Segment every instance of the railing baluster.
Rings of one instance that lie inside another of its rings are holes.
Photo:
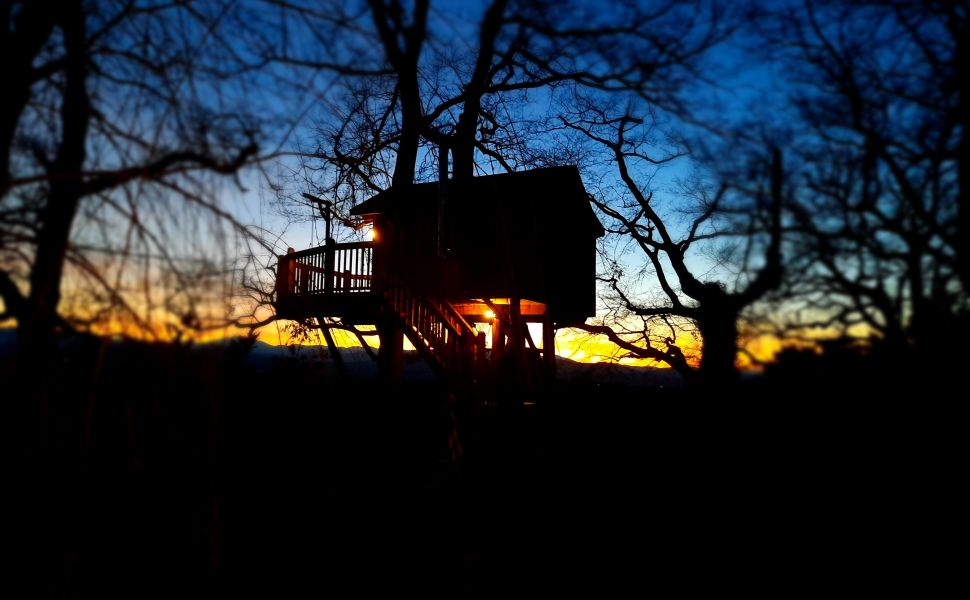
[[[481,347],[484,340],[484,334],[472,328],[449,303],[416,295],[391,276],[384,294],[392,309],[402,318],[407,329],[413,332],[418,342],[435,357],[440,365],[457,373],[478,373],[483,352]],[[372,273],[373,247],[361,247],[350,263],[353,274]],[[371,287],[370,279],[359,279],[362,287]],[[354,282],[354,289],[359,286]]]
[[[290,253],[280,258],[278,268],[281,273],[277,275],[277,287],[284,295],[288,293],[299,294],[343,293],[373,290],[374,264],[374,244],[369,242],[354,242],[356,243],[326,245],[310,250]]]

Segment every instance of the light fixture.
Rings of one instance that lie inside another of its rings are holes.
[[[490,309],[486,309],[484,313],[485,318],[489,320],[493,320],[496,316],[494,312]]]
[[[365,235],[365,239],[368,241],[376,241],[378,236],[377,237],[377,233],[376,228],[372,227]]]

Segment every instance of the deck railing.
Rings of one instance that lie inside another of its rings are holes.
[[[330,244],[297,252],[292,252],[279,256],[276,287],[278,299],[292,295],[342,294],[373,292],[374,265],[374,242],[354,242],[352,243]]]
[[[293,300],[330,295],[347,295],[371,292],[378,292],[405,328],[405,332],[419,351],[424,353],[433,366],[453,375],[464,375],[473,380],[479,376],[485,363],[485,337],[465,320],[449,302],[416,291],[385,271],[382,271],[380,289],[375,289],[375,242],[357,242],[356,243],[332,244],[279,256],[276,286],[278,303],[291,306]]]

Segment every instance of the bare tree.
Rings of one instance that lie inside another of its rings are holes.
[[[233,3],[86,2],[79,0],[2,3],[3,29],[0,40],[9,59],[1,66],[8,89],[0,130],[0,259],[4,264],[0,285],[6,316],[17,319],[20,364],[40,399],[43,418],[46,377],[34,377],[48,364],[56,346],[56,332],[73,319],[74,324],[124,316],[137,326],[152,331],[151,315],[166,312],[165,322],[188,328],[202,328],[201,312],[207,302],[219,299],[212,287],[234,277],[225,249],[241,239],[258,242],[259,235],[222,206],[216,193],[219,176],[232,175],[256,159],[261,128],[268,120],[246,95],[254,65],[244,60],[240,47],[226,29],[238,7]],[[66,318],[62,312],[65,288],[83,295],[82,310]]]
[[[792,206],[796,229],[793,271],[800,274],[790,290],[798,299],[799,317],[787,321],[790,327],[836,328],[843,334],[880,339],[896,353],[914,350],[932,354],[941,340],[952,333],[966,304],[966,58],[967,3],[913,3],[892,1],[847,5],[806,3],[800,10],[777,16],[768,32],[773,55],[781,56],[792,78],[794,113],[800,119],[797,145],[804,185]]]
[[[647,269],[642,269],[634,258],[609,259],[610,272],[604,279],[609,286],[608,301],[613,307],[609,314],[612,327],[580,326],[593,333],[605,334],[635,357],[654,359],[674,367],[689,380],[706,386],[727,385],[737,378],[735,366],[738,349],[738,323],[743,311],[780,285],[783,276],[782,219],[784,171],[780,149],[769,147],[751,161],[747,180],[723,180],[715,184],[694,184],[688,196],[659,197],[647,187],[655,168],[678,158],[683,154],[655,148],[651,121],[635,116],[632,105],[614,116],[606,110],[587,103],[583,109],[561,120],[565,128],[578,131],[601,146],[609,160],[616,164],[621,193],[591,200],[612,223],[607,230],[639,251]],[[699,368],[694,372],[676,341],[685,324],[695,326],[703,345]],[[645,273],[655,277],[664,301],[644,300],[644,290],[623,277],[631,265],[640,280]],[[717,243],[714,267],[690,258]],[[643,325],[631,329],[631,322]]]
[[[719,6],[713,3],[618,3],[608,11],[583,4],[497,0],[481,7],[479,20],[471,22],[437,12],[424,1],[407,7],[396,0],[374,1],[345,10],[360,35],[377,39],[384,51],[383,66],[371,65],[371,74],[360,68],[337,68],[332,59],[299,62],[312,71],[340,71],[345,77],[345,92],[320,123],[320,142],[307,156],[306,167],[317,172],[318,193],[336,201],[338,216],[365,197],[391,186],[405,185],[417,179],[453,178],[457,187],[477,173],[579,161],[579,153],[558,135],[556,115],[577,88],[611,99],[633,96],[656,108],[680,114],[686,111],[681,96],[688,83],[701,77],[698,65],[705,52],[731,31]],[[300,211],[311,209],[300,202]],[[449,201],[461,201],[459,193]]]
[[[549,158],[539,148],[550,140],[532,134],[530,123],[541,124],[555,114],[554,94],[575,85],[608,93],[632,94],[674,111],[682,107],[678,96],[685,82],[696,76],[695,63],[704,52],[727,33],[717,6],[702,2],[687,6],[674,3],[618,3],[614,11],[578,4],[497,0],[482,8],[480,21],[466,22],[456,15],[440,13],[421,1],[408,9],[398,1],[374,2],[346,9],[360,35],[377,39],[384,51],[383,67],[341,69],[348,82],[343,101],[321,123],[321,143],[309,154],[321,161],[321,193],[340,200],[369,194],[399,182],[439,176],[438,156],[442,150],[452,155],[450,174],[458,181],[492,169],[515,170]],[[310,70],[334,70],[333,60],[301,61]],[[369,14],[373,23],[369,27],[364,15]]]

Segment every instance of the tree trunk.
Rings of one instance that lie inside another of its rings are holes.
[[[709,389],[718,389],[736,384],[738,380],[738,374],[735,364],[737,352],[737,340],[738,334],[737,325],[738,313],[729,309],[720,308],[716,309],[704,309],[704,315],[696,320],[703,340],[702,357],[698,374],[698,384]]]
[[[961,15],[959,9],[950,6],[947,27],[954,43],[952,78],[949,83],[955,85],[958,98],[956,120],[959,125],[961,136],[957,148],[957,228],[954,242],[956,253],[957,271],[965,292],[970,291],[970,138],[967,133],[970,123],[970,100],[967,95],[970,91],[970,43],[968,43],[967,18],[965,14]]]
[[[956,237],[958,270],[965,292],[970,292],[970,137],[967,132],[970,127],[970,100],[967,95],[970,91],[970,58],[968,48],[966,26],[956,29],[954,34],[957,42],[956,57],[956,78],[960,86],[958,111],[961,128],[961,138],[957,152],[958,174],[958,224]]]
[[[475,97],[465,100],[464,109],[459,118],[452,143],[452,153],[453,175],[454,181],[459,184],[469,180],[474,176],[474,156],[476,137],[476,127],[480,110],[480,98]]]
[[[401,114],[402,122],[400,138],[396,155],[392,186],[396,188],[413,184],[420,138],[421,116],[421,109],[420,94],[417,79],[417,67],[415,63],[414,71],[400,78]]]
[[[379,378],[386,383],[400,383],[403,378],[403,331],[395,325],[390,316],[384,315],[378,325],[380,344],[378,356],[378,366]]]
[[[53,363],[56,345],[57,310],[60,298],[60,287],[71,229],[83,192],[80,176],[85,161],[87,132],[90,118],[89,96],[86,88],[87,58],[84,11],[80,0],[73,0],[60,15],[65,47],[65,83],[61,114],[62,135],[55,160],[50,171],[52,176],[47,201],[41,211],[35,257],[30,276],[30,290],[22,317],[18,322],[18,340],[20,365],[27,387],[36,397],[40,427],[41,448],[48,446],[49,394],[50,377],[44,375]]]
[[[0,70],[4,84],[4,106],[0,114],[0,193],[5,192],[9,182],[9,163],[12,144],[20,118],[30,97],[35,59],[52,33],[54,22],[52,9],[44,2],[38,0],[26,4],[16,15],[12,15],[10,6],[6,7],[3,26],[4,30],[0,32],[0,49],[4,58],[3,65]]]
[[[464,90],[463,111],[456,126],[452,149],[455,182],[461,182],[474,177],[474,156],[478,122],[481,111],[481,101],[491,77],[492,62],[495,55],[495,42],[504,22],[503,17],[508,0],[495,0],[488,8],[483,18],[479,38],[479,50],[475,68],[469,81]]]
[[[916,350],[921,354],[925,353],[932,354],[936,348],[934,338],[940,323],[940,318],[946,311],[940,312],[940,307],[935,305],[932,296],[928,297],[925,288],[925,279],[923,269],[923,257],[927,255],[927,250],[919,239],[906,239],[909,249],[906,257],[907,277],[910,299],[910,309],[909,328],[902,329],[897,341],[901,342],[900,348],[905,352],[906,337],[910,337]]]
[[[426,23],[429,6],[428,0],[416,0],[413,9],[413,21],[409,27],[403,24],[400,4],[394,2],[389,6],[380,0],[370,0],[368,3],[388,61],[393,66],[397,76],[401,107],[401,130],[392,183],[392,188],[413,183],[420,136],[422,113],[418,68],[421,49],[426,37]]]
[[[9,162],[13,138],[23,109],[29,98],[30,88],[22,76],[18,79],[15,74],[12,78],[4,78],[11,83],[11,90],[5,94],[5,107],[0,113],[0,193],[5,192],[10,184]]]

